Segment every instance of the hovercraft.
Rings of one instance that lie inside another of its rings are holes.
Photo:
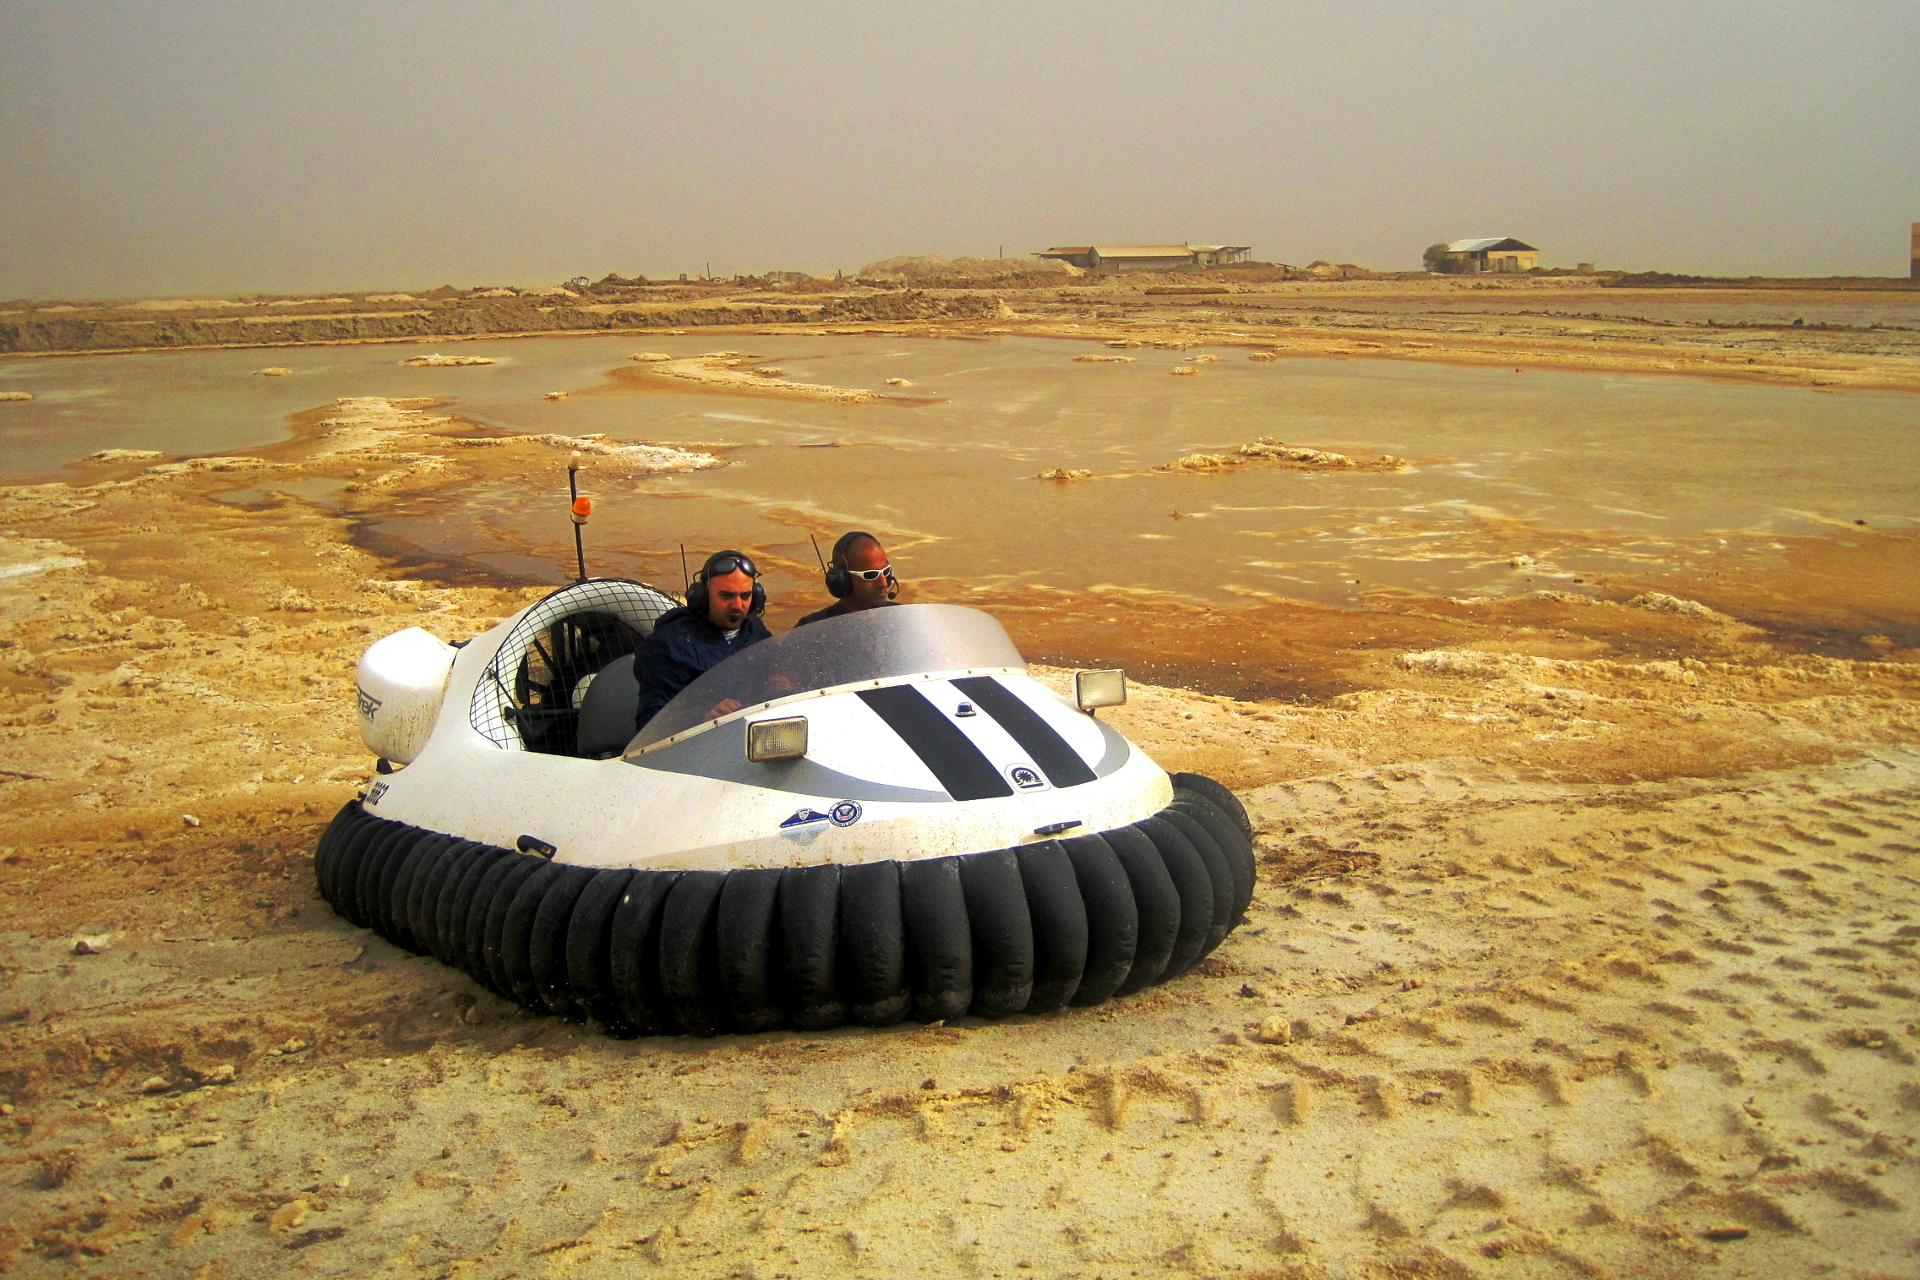
[[[359,662],[359,727],[382,775],[334,818],[317,845],[316,874],[323,897],[347,920],[467,973],[483,986],[536,1012],[596,1022],[612,1035],[729,1033],[1037,1013],[1124,996],[1191,970],[1243,920],[1255,882],[1250,822],[1231,791],[1202,775],[1165,772],[1095,713],[1126,698],[1121,672],[1078,672],[1072,700],[1039,685],[997,620],[954,604],[917,604],[860,611],[781,634],[734,655],[694,681],[635,734],[635,649],[676,599],[640,582],[591,578],[562,588],[459,647],[413,627],[375,642]]]

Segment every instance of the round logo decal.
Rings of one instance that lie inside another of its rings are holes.
[[[843,800],[833,805],[828,813],[829,820],[836,826],[845,827],[856,823],[862,815],[862,807],[857,801]]]
[[[1034,768],[1024,765],[1014,765],[1007,768],[1007,775],[1015,787],[1021,790],[1034,790],[1047,788],[1047,782]]]

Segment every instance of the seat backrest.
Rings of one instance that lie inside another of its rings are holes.
[[[594,675],[580,701],[576,743],[577,755],[588,758],[606,758],[623,750],[635,734],[639,700],[639,691],[634,654],[629,653],[612,661]]]

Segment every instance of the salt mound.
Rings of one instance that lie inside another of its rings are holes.
[[[1199,370],[1189,366],[1181,366],[1170,369],[1170,373],[1175,376],[1198,376]]]
[[[1405,460],[1393,455],[1382,455],[1370,461],[1362,462],[1344,454],[1301,446],[1291,446],[1266,437],[1241,445],[1231,454],[1196,453],[1182,457],[1155,469],[1159,471],[1220,471],[1258,461],[1276,462],[1304,468],[1380,471],[1397,471],[1404,468]],[[1184,366],[1172,370],[1176,373],[1195,371]]]
[[[502,441],[533,441],[561,449],[609,459],[632,468],[652,472],[682,472],[711,469],[726,465],[721,458],[702,452],[661,445],[617,443],[600,433],[581,436],[546,434],[505,437]]]
[[[0,402],[20,402],[31,401],[35,398],[31,393],[20,391],[0,391]]]
[[[257,371],[257,376],[268,376],[272,377],[291,376],[293,372],[290,368],[282,367],[268,367]]]
[[[1082,354],[1072,358],[1074,362],[1097,363],[1134,363],[1135,357],[1093,354]]]
[[[1306,464],[1312,466],[1351,467],[1356,465],[1352,458],[1344,454],[1297,446],[1289,446],[1269,440],[1261,440],[1240,445],[1238,452],[1242,455],[1251,458],[1269,458]]]
[[[659,362],[673,359],[670,354],[658,352],[637,352],[628,357],[633,361],[647,363]]]
[[[138,462],[149,462],[163,458],[167,455],[160,451],[136,449],[121,449],[111,448],[97,451],[87,456],[86,461],[107,464],[114,464]]]
[[[1725,617],[1704,604],[1658,592],[1648,592],[1633,597],[1626,602],[1629,606],[1701,619],[1720,619]]]
[[[496,363],[495,359],[478,356],[444,356],[436,353],[412,358],[400,362],[407,367],[453,367],[483,365],[490,365]]]
[[[1404,653],[1400,655],[1401,665],[1410,671],[1426,674],[1462,676],[1485,679],[1498,678],[1519,663],[1531,663],[1531,659],[1518,659],[1514,656],[1466,651],[1431,650]]]
[[[1090,478],[1093,474],[1089,469],[1073,468],[1052,468],[1039,474],[1037,478],[1044,480],[1057,481],[1069,481]]]
[[[178,462],[161,464],[148,468],[147,474],[158,477],[173,476],[210,472],[236,472],[274,469],[281,465],[261,458],[241,455],[193,458]]]

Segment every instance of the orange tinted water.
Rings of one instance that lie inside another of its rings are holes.
[[[6,470],[49,469],[102,446],[212,452],[284,439],[290,410],[350,395],[445,396],[453,412],[491,428],[728,447],[723,470],[625,479],[589,467],[591,568],[678,584],[679,548],[743,547],[763,560],[780,611],[821,602],[809,538],[867,527],[888,540],[911,597],[993,598],[1025,606],[1089,588],[1220,608],[1282,598],[1352,609],[1394,598],[1522,595],[1542,588],[1615,597],[1650,586],[1763,601],[1799,575],[1829,601],[1817,630],[1908,635],[1912,593],[1813,587],[1806,547],[1891,546],[1920,524],[1918,400],[1893,393],[1839,393],[1670,378],[1453,367],[1382,360],[1293,359],[1256,365],[1231,348],[1194,379],[1167,376],[1192,353],[1134,349],[1132,364],[1075,364],[1087,343],[1018,338],[965,342],[880,336],[630,336],[463,343],[459,352],[496,357],[495,366],[410,370],[399,362],[436,344],[109,357],[27,365],[42,399],[0,408]],[[550,474],[492,477],[413,499],[349,499],[359,537],[425,571],[559,582],[572,564],[560,455]],[[797,380],[921,397],[933,403],[865,405],[734,397],[669,388],[637,393],[605,376],[635,349],[694,355],[728,343]],[[1361,456],[1401,454],[1406,471],[1306,473],[1258,463],[1211,475],[1154,471],[1186,453],[1227,451],[1261,436]],[[1096,478],[1062,485],[1034,478],[1048,467],[1089,468]],[[294,369],[291,378],[259,378],[250,372],[270,362]],[[1839,580],[1874,581],[1862,560]]]

